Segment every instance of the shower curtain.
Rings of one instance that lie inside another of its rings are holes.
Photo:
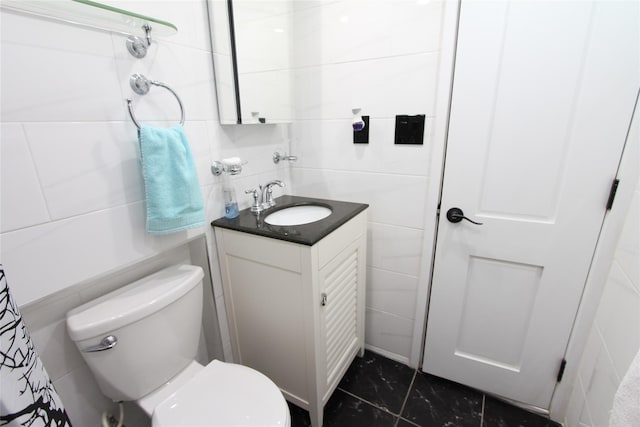
[[[50,426],[61,427],[72,426],[61,401],[34,347],[16,304],[11,296],[2,265],[0,265],[0,422],[0,426],[27,426],[31,427]]]

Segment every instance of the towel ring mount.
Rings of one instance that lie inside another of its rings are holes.
[[[171,92],[175,97],[180,107],[181,115],[180,124],[184,125],[185,116],[183,104],[175,91],[162,82],[150,80],[141,74],[135,74],[130,77],[130,86],[134,92],[140,95],[145,95],[149,92],[151,85],[162,87]],[[127,105],[130,117],[139,130],[141,126],[135,117],[132,106],[132,100],[127,98]]]

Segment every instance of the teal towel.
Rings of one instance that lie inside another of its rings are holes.
[[[190,147],[182,126],[178,125],[171,128],[156,128],[142,125],[138,133],[140,147],[142,168],[146,197],[146,230],[150,233],[170,233],[189,228],[204,226],[205,221],[204,206],[197,175]]]

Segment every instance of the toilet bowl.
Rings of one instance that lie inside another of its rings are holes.
[[[67,315],[67,330],[92,372],[103,394],[115,401],[133,401],[149,415],[153,426],[269,426],[289,427],[290,423],[288,407],[280,390],[270,379],[256,370],[243,366],[214,360],[204,367],[195,360],[201,333],[202,311],[202,268],[190,265],[177,265],[162,270],[72,310]]]
[[[240,365],[226,363],[214,360],[205,367],[184,386],[156,407],[152,414],[152,426],[159,426],[286,426],[290,426],[289,411],[280,391],[268,378],[253,369]]]

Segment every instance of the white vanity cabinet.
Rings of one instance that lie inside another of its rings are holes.
[[[366,258],[366,209],[311,246],[217,227],[215,233],[223,280],[225,304],[228,312],[234,361],[255,368],[269,377],[278,385],[288,400],[310,412],[312,427],[322,427],[323,408],[356,355],[364,353],[364,325]]]

